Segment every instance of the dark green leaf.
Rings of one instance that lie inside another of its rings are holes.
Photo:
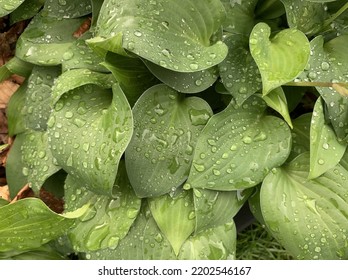
[[[9,0],[5,1],[1,1],[0,4],[0,17],[1,17],[5,16],[9,14],[13,11],[25,1],[23,0]]]

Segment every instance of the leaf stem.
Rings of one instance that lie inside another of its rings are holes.
[[[344,12],[348,9],[348,3],[345,4],[334,14],[329,18],[328,19],[324,21],[324,24],[322,29],[325,29],[327,27],[335,20]]]

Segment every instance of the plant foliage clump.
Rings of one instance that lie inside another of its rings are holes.
[[[237,236],[234,218],[244,204],[248,204],[254,215],[267,231],[296,259],[348,259],[348,152],[348,4],[343,0],[149,0],[74,0],[20,1],[0,1],[0,17],[7,16],[11,24],[22,21],[30,22],[17,41],[15,56],[0,68],[1,81],[13,74],[24,76],[25,81],[11,98],[7,111],[10,136],[15,137],[6,164],[7,179],[12,197],[26,184],[38,195],[42,187],[64,199],[64,213],[58,214],[53,212],[37,198],[27,198],[10,204],[0,199],[0,258],[64,258],[73,253],[85,259],[235,259]]]

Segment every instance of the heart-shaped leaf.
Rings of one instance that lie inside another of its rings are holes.
[[[74,225],[75,219],[83,215],[86,210],[86,206],[80,208],[73,212],[68,213],[65,215],[59,215],[50,210],[40,199],[32,198],[26,198],[11,204],[6,205],[0,208],[0,252],[4,252],[12,250],[24,250],[36,248],[64,234]]]
[[[267,24],[263,23],[258,23],[253,29],[249,41],[251,54],[255,60],[261,74],[263,87],[263,95],[267,94],[272,90],[296,78],[305,68],[308,62],[310,54],[310,49],[308,39],[301,31],[294,29],[285,29],[276,34],[273,38],[270,38],[271,30]]]
[[[229,49],[229,53],[223,62],[219,64],[220,76],[225,87],[234,98],[239,106],[247,99],[262,87],[260,73],[256,64],[249,50],[249,44],[248,37],[238,34],[227,37],[224,41]]]
[[[308,180],[309,170],[309,154],[306,153],[299,156],[287,166],[275,169],[264,179],[261,190],[261,204],[262,214],[268,227],[281,244],[297,259],[347,259],[348,255],[348,247],[346,239],[346,233],[348,230],[348,198],[346,184],[348,176],[348,171],[339,165],[328,171],[321,176],[313,180]]]
[[[320,31],[328,14],[327,11],[327,5],[320,3],[312,3],[307,0],[280,0],[284,5],[286,10],[287,20],[289,27],[297,29],[303,32],[308,35],[312,35]]]
[[[339,143],[333,130],[329,125],[325,123],[324,109],[322,103],[322,99],[318,98],[314,108],[311,122],[310,131],[310,164],[309,179],[313,179],[321,175],[338,164],[342,157],[346,149],[346,145]]]
[[[260,183],[271,168],[281,165],[285,161],[289,154],[291,145],[291,134],[289,128],[284,121],[276,117],[264,114],[267,107],[264,101],[256,96],[252,96],[239,107],[232,103],[223,111],[213,116],[208,122],[198,139],[189,176],[184,188],[199,188],[225,191],[242,189],[254,186]]]
[[[56,84],[54,96],[59,96],[64,93],[56,103],[48,123],[48,127],[49,141],[52,152],[59,164],[67,172],[83,182],[93,191],[100,194],[111,195],[112,190],[116,175],[119,161],[130,140],[133,130],[133,121],[131,109],[126,98],[118,84],[115,84],[112,89],[104,89],[96,85],[92,78],[89,82],[93,84],[86,85],[87,81],[85,76],[75,76],[74,82],[75,90],[71,84],[65,84],[69,80],[61,76]],[[104,80],[102,79],[98,82],[108,87],[108,79],[106,76]],[[97,80],[98,73],[93,74],[89,72]],[[70,90],[65,93],[64,89]]]
[[[120,162],[119,168],[114,187],[114,197],[99,195],[95,194],[82,185],[80,181],[70,175],[67,178],[65,186],[65,198],[66,208],[69,212],[87,203],[91,205],[84,215],[76,222],[75,226],[68,234],[70,240],[76,251],[83,252],[93,251],[109,247],[115,249],[118,245],[120,240],[125,237],[138,214],[141,204],[141,200],[135,196],[127,177],[124,162]]]
[[[143,197],[149,197],[158,196],[167,193],[181,185],[187,177],[192,159],[193,151],[198,135],[212,114],[210,107],[204,100],[197,97],[191,97],[187,98],[162,83],[153,87],[148,90],[142,95],[133,108],[134,120],[134,133],[131,141],[126,150],[126,164],[131,183],[138,196]]]
[[[176,255],[178,255],[182,245],[195,229],[195,213],[193,205],[193,200],[192,191],[182,191],[174,197],[166,195],[156,198],[149,199],[149,206],[152,214],[158,226],[163,234],[165,235],[172,246]]]
[[[89,40],[89,44],[115,52],[122,52],[121,47],[167,69],[180,72],[195,72],[209,68],[221,62],[227,54],[227,48],[220,40],[213,44],[209,40],[219,28],[225,17],[225,9],[219,0],[203,0],[198,2],[193,0],[161,0],[146,2],[139,0],[120,0],[116,2],[108,0],[103,5],[98,20],[96,38]]]

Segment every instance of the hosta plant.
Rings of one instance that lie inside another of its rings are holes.
[[[348,96],[348,5],[345,0],[103,0],[63,1],[1,0],[0,17],[7,16],[12,25],[25,20],[28,25],[17,41],[15,56],[1,67],[0,75],[3,80],[13,74],[24,76],[25,81],[11,98],[7,112],[10,136],[15,139],[7,159],[6,172],[12,198],[27,182],[36,195],[43,188],[64,200],[64,213],[54,213],[37,198],[26,198],[10,204],[0,199],[0,258],[64,258],[73,254],[82,259],[236,259],[236,234],[234,219],[243,205],[248,205],[255,217],[295,259],[348,259],[348,253]]]

